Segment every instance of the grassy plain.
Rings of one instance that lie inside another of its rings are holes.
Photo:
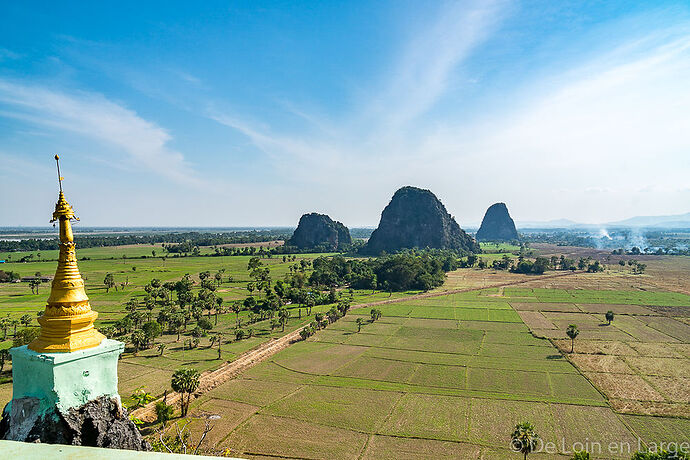
[[[672,277],[659,280],[665,271],[655,268],[644,276],[633,276],[611,264],[605,273],[539,277],[487,270],[463,269],[450,273],[445,284],[433,292],[441,294],[458,288],[475,290],[417,299],[416,294],[355,291],[355,304],[393,300],[397,302],[378,306],[384,316],[376,322],[369,321],[369,308],[354,308],[346,317],[205,394],[194,402],[193,413],[221,415],[207,441],[209,447],[243,457],[350,458],[515,458],[509,448],[509,435],[516,422],[533,421],[543,440],[556,443],[561,456],[573,442],[596,441],[605,446],[614,441],[636,450],[638,442],[687,441],[690,430],[689,315],[690,297]],[[224,281],[216,291],[227,302],[246,297],[248,257],[151,258],[152,247],[78,249],[81,270],[85,277],[92,306],[100,315],[97,325],[111,324],[125,314],[123,307],[129,298],[144,296],[143,286],[153,278],[169,282],[190,273],[198,284],[198,272],[225,269]],[[164,334],[159,340],[169,345],[161,357],[155,347],[133,356],[129,351],[120,362],[120,393],[125,397],[141,386],[158,395],[168,388],[171,372],[182,365],[210,370],[269,339],[285,334],[278,329],[272,331],[267,321],[254,324],[254,338],[234,342],[235,313],[224,313],[213,328],[225,334],[222,361],[205,338],[198,349],[184,350],[174,335]],[[0,307],[13,318],[42,310],[50,287],[44,283],[38,295],[31,294],[27,283],[0,285]],[[53,273],[56,262],[8,263],[1,267],[25,275]],[[293,263],[278,257],[263,260],[274,280],[281,278]],[[574,321],[581,329],[573,355],[563,329]],[[117,282],[129,283],[122,290],[106,292],[102,283],[106,273],[114,273]],[[286,332],[312,319],[293,311]],[[11,384],[0,384],[0,403],[11,399]],[[604,314],[609,308],[617,314],[612,326],[605,325]],[[625,454],[603,453],[594,458],[630,458]],[[661,260],[657,263],[685,266],[686,261]],[[357,318],[367,321],[357,333]],[[192,424],[198,433],[202,421]],[[314,313],[331,307],[314,307]],[[534,458],[554,458],[539,453]],[[246,311],[239,318],[245,324]]]
[[[256,403],[258,399],[247,395],[254,387],[259,394],[272,384],[290,385],[262,402],[260,408],[236,429],[221,428],[228,434],[215,446],[237,455],[268,457],[285,455],[285,445],[260,441],[260,430],[276,429],[288,420],[317,432],[328,428],[344,442],[352,442],[353,455],[362,458],[391,458],[401,454],[407,458],[426,458],[434,451],[440,456],[467,458],[512,458],[508,445],[510,431],[518,421],[529,420],[536,424],[543,439],[557,444],[561,454],[576,442],[595,441],[606,447],[612,442],[634,451],[639,443],[680,440],[690,428],[690,419],[622,415],[612,410],[607,400],[550,340],[534,337],[525,324],[508,316],[464,321],[465,311],[488,310],[515,312],[510,306],[512,298],[489,289],[384,305],[384,316],[376,322],[369,322],[357,333],[356,319],[369,316],[368,308],[353,309],[350,314],[308,340],[295,345],[211,392],[208,397]],[[337,458],[344,453],[329,441],[307,435],[311,451],[299,453],[306,458]],[[516,292],[521,302],[527,297],[543,298],[548,305],[552,299],[565,297],[563,291]],[[598,295],[620,305],[623,299],[638,299],[627,292]],[[631,456],[624,448],[622,453],[604,452],[594,458],[625,458]],[[300,431],[287,431],[297,446],[307,442]],[[663,294],[664,298],[681,304],[687,299]],[[645,429],[647,420],[656,429]]]
[[[251,256],[191,257],[160,257],[163,249],[158,245],[130,245],[117,247],[77,249],[79,267],[86,284],[86,291],[93,309],[99,313],[96,327],[112,325],[126,314],[124,307],[129,299],[134,298],[142,301],[145,295],[144,286],[155,277],[163,282],[179,280],[188,272],[196,284],[194,292],[199,289],[199,272],[210,271],[212,275],[223,268],[223,282],[215,290],[227,306],[232,300],[243,299],[250,293],[245,289],[250,276],[246,266]],[[120,393],[125,401],[139,386],[157,396],[169,389],[171,372],[180,367],[193,367],[201,371],[213,369],[244,352],[272,338],[281,336],[311,321],[315,313],[327,311],[331,306],[315,306],[309,318],[304,308],[288,306],[292,313],[284,331],[279,327],[272,330],[268,319],[247,326],[248,312],[244,311],[238,315],[244,329],[253,328],[254,337],[235,341],[234,334],[237,319],[234,313],[226,312],[210,318],[216,332],[223,334],[222,359],[218,359],[217,346],[211,347],[210,336],[202,338],[199,347],[190,350],[182,345],[188,337],[184,333],[178,342],[176,334],[164,334],[155,341],[167,346],[161,357],[156,346],[139,352],[137,357],[128,349],[120,362]],[[50,290],[50,283],[42,283],[37,294],[32,294],[29,283],[0,283],[0,315],[17,320],[26,312],[36,319],[37,313],[43,310]],[[16,263],[29,252],[10,252],[11,261],[0,265],[0,269],[15,272],[22,276],[33,276],[37,271],[47,276],[55,272],[57,251],[40,251],[42,261]],[[312,259],[324,254],[298,255],[296,262],[284,261],[281,255],[262,259],[262,263],[269,268],[273,280],[282,279],[292,265],[298,264],[303,259]],[[354,303],[368,302],[415,294],[415,292],[390,294],[370,291],[354,291]],[[11,365],[6,364],[0,380],[0,401],[3,405],[11,399]],[[6,335],[0,330],[0,348],[10,348],[12,341],[13,327],[9,327]],[[113,273],[118,288],[106,291],[103,281],[107,273]],[[155,318],[160,309],[159,305],[149,313]],[[140,306],[140,311],[148,317],[149,311]],[[34,318],[30,327],[39,327]],[[158,257],[151,256],[154,249]],[[34,251],[36,261],[39,252]],[[208,248],[201,253],[212,251]]]

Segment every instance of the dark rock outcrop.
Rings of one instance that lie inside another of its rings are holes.
[[[143,439],[135,425],[128,417],[126,412],[118,400],[107,397],[101,397],[87,403],[80,407],[64,412],[55,407],[46,411],[38,398],[24,398],[13,400],[9,411],[5,408],[2,421],[0,421],[0,439],[4,439],[27,442],[37,442],[53,444],[61,444],[146,451],[151,450],[149,443]]]
[[[341,223],[333,220],[327,215],[315,213],[305,214],[301,217],[297,228],[286,244],[290,246],[295,246],[301,249],[321,249],[334,251],[343,250],[352,243],[351,237],[348,228]]]
[[[518,239],[518,234],[513,220],[510,216],[505,203],[500,203],[496,203],[489,207],[486,212],[480,227],[476,234],[477,241],[509,241]]]
[[[379,226],[372,234],[362,252],[369,254],[379,254],[383,251],[392,252],[407,248],[435,248],[450,249],[466,253],[480,251],[479,245],[468,235],[460,227],[441,202],[431,191],[409,186],[397,190],[390,202],[382,212]]]

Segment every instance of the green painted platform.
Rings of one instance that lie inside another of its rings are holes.
[[[28,397],[39,398],[46,409],[57,406],[61,411],[66,411],[73,407],[77,407],[101,396],[115,397],[119,398],[117,390],[117,369],[118,359],[124,348],[124,343],[106,338],[99,346],[69,353],[38,353],[24,346],[11,349],[13,369],[13,399]]]

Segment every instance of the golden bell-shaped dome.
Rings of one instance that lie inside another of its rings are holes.
[[[41,327],[40,336],[27,346],[37,352],[51,353],[56,352],[70,352],[98,346],[105,337],[95,329],[93,325],[98,315],[96,311],[92,311],[84,287],[84,282],[78,269],[74,239],[71,227],[71,219],[77,219],[71,207],[60,190],[59,196],[51,222],[59,221],[60,239],[60,246],[58,264],[44,314],[37,319]]]

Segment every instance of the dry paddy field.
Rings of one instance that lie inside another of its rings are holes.
[[[677,293],[645,291],[605,291],[508,288],[507,295],[534,298],[529,302],[509,302],[536,336],[549,338],[588,379],[607,396],[612,407],[622,413],[690,417],[690,325],[684,320],[690,317],[690,296]],[[566,339],[565,330],[569,324],[576,324],[581,331],[571,354],[571,340]],[[609,310],[614,312],[614,321],[609,325],[604,315]]]
[[[690,441],[690,419],[678,417],[636,415],[648,413],[688,416],[687,377],[688,350],[681,321],[655,313],[654,306],[685,306],[690,297],[669,293],[571,291],[546,289],[506,288],[462,293],[382,305],[383,318],[371,323],[367,309],[357,309],[306,341],[299,342],[196,400],[194,411],[221,415],[209,441],[215,448],[237,456],[263,458],[391,458],[520,458],[509,449],[510,434],[516,422],[531,421],[545,443],[552,443],[551,452],[537,453],[533,458],[567,458],[574,445],[589,447],[595,458],[628,458],[641,444],[664,441]],[[567,354],[563,328],[573,321],[581,325],[582,336],[576,343],[576,354]],[[612,326],[600,326],[607,308],[619,312]],[[616,388],[613,383],[637,379],[649,385]],[[355,319],[367,318],[359,333]],[[530,332],[530,327],[546,338],[538,338]],[[648,408],[664,406],[664,410],[653,411]]]

